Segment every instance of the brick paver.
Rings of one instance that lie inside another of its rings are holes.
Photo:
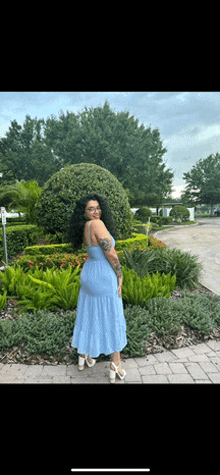
[[[177,374],[187,374],[187,371],[183,363],[180,363],[177,362],[173,363],[169,363],[169,366],[172,372],[172,373]]]
[[[168,375],[168,379],[169,383],[194,383],[194,381],[192,377],[188,374],[170,374],[172,375]]]
[[[164,362],[166,363],[159,363],[155,365],[154,366],[155,370],[157,374],[168,374],[172,373],[172,372],[168,364],[168,363]]]
[[[220,384],[220,341],[210,340],[201,344],[169,351],[165,351],[144,357],[130,358],[123,361],[123,366],[127,373],[125,380],[120,380],[116,377],[116,384],[196,384]],[[78,372],[78,365],[36,365],[6,364],[0,363],[0,384],[4,383],[17,384],[90,384],[109,384],[109,362],[99,362],[92,368],[85,367],[84,371]]]
[[[209,379],[208,376],[202,369],[198,363],[185,363],[185,366],[186,368],[194,379],[198,380],[200,379],[202,380]]]

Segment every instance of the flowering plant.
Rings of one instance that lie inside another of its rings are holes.
[[[157,248],[166,248],[166,244],[162,241],[157,239],[152,236],[150,236],[148,242],[148,247]]]
[[[35,256],[27,256],[29,255],[22,256],[16,261],[14,262],[14,266],[16,269],[20,265],[24,271],[28,271],[28,270],[37,266],[45,271],[48,268],[62,268],[67,269],[70,265],[74,268],[80,265],[80,270],[82,270],[82,267],[88,258],[87,253],[74,254],[54,253],[56,254],[45,255],[41,254],[41,255],[36,254]]]

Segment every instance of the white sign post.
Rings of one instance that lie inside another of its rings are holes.
[[[7,245],[6,236],[6,211],[4,207],[1,207],[2,226],[3,233],[3,237],[4,253],[5,264],[8,265]]]

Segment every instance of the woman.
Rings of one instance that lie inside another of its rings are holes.
[[[104,198],[96,194],[90,194],[77,201],[71,220],[69,238],[76,250],[81,248],[84,243],[89,257],[84,265],[81,275],[81,286],[78,300],[76,321],[71,346],[77,348],[79,355],[78,362],[79,370],[83,370],[85,362],[90,367],[94,366],[95,360],[101,353],[112,355],[110,366],[110,382],[115,382],[116,373],[120,379],[124,379],[126,372],[122,368],[120,362],[120,351],[127,345],[126,332],[126,324],[124,316],[122,301],[122,271],[117,254],[114,248],[117,237],[112,216],[108,205]]]

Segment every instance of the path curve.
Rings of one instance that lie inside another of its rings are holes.
[[[178,226],[160,231],[154,234],[154,237],[163,241],[170,248],[177,248],[195,255],[199,256],[199,259],[203,266],[203,271],[199,282],[216,294],[220,296],[220,218],[210,219],[197,220],[198,225],[184,226]]]

